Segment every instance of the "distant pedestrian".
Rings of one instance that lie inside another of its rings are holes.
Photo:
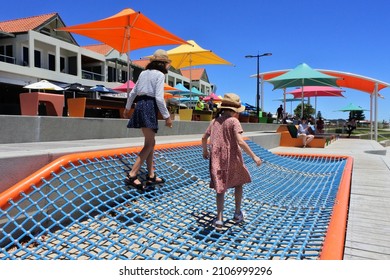
[[[210,98],[207,104],[208,104],[209,110],[214,111],[212,112],[216,112],[217,108],[217,106],[214,102],[214,100],[211,96]]]
[[[199,99],[196,104],[195,109],[195,110],[199,111],[203,111],[205,107],[205,104],[203,100],[203,97],[199,97]]]
[[[283,117],[284,110],[282,105],[280,105],[277,109],[277,121],[278,123],[282,121]]]
[[[321,134],[324,133],[324,122],[322,118],[323,117],[319,117],[317,121],[316,122],[316,131]]]
[[[230,188],[235,188],[235,211],[233,219],[237,224],[244,220],[244,216],[241,210],[241,205],[243,193],[243,184],[251,182],[251,177],[244,163],[241,149],[245,151],[255,162],[257,166],[261,165],[262,161],[250,148],[244,140],[242,136],[243,130],[238,119],[239,113],[245,111],[245,106],[242,106],[239,96],[232,93],[224,95],[221,105],[219,109],[221,113],[216,118],[212,120],[210,124],[202,138],[203,158],[209,159],[210,171],[210,187],[216,190],[217,216],[213,223],[214,227],[219,231],[223,226],[224,194]],[[210,144],[208,150],[207,142],[210,137]]]
[[[356,129],[356,120],[353,118],[349,120],[346,125],[347,127],[346,132],[347,130],[348,136],[349,139],[352,133],[352,131]]]

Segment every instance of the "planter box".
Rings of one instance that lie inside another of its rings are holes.
[[[259,123],[267,123],[268,122],[268,118],[266,117],[261,117],[259,121]]]
[[[192,117],[193,109],[179,109],[179,116],[181,121],[185,120],[190,121],[192,120]]]
[[[249,117],[250,119],[249,115],[244,115],[240,114],[239,117],[239,121],[243,123],[248,123],[249,121]]]

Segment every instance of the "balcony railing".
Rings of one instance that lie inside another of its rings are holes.
[[[82,79],[86,79],[98,81],[104,81],[104,75],[97,73],[92,72],[84,70],[82,70]]]
[[[0,54],[0,61],[3,62],[14,64],[16,63],[16,59],[13,57],[8,56]]]

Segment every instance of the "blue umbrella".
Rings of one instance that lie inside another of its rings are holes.
[[[117,92],[109,88],[107,88],[103,85],[97,85],[95,86],[90,88],[91,91],[95,92],[95,98],[98,98],[98,93],[106,93],[117,94]]]
[[[189,89],[188,89],[181,83],[179,83],[174,87],[178,90],[169,90],[165,91],[168,92],[174,95],[179,95],[186,96],[187,94],[190,95],[190,93]]]
[[[256,106],[251,105],[247,103],[242,103],[243,107],[244,105],[246,110],[251,110],[255,111],[256,110]]]
[[[207,94],[205,94],[200,91],[195,87],[192,87],[191,92],[195,94],[193,95],[200,96],[204,96]]]

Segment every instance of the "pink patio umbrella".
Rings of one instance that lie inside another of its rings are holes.
[[[292,91],[285,93],[287,94],[291,94],[296,98],[315,97],[315,109],[316,111],[315,116],[317,112],[317,98],[318,96],[323,97],[343,97],[345,96],[341,93],[346,91],[339,88],[337,88],[329,86],[304,86],[304,87],[296,89]]]
[[[133,81],[129,80],[125,83],[124,83],[121,85],[114,88],[113,89],[113,90],[121,92],[127,92],[129,88],[129,90],[130,90],[134,88],[135,84]]]
[[[213,98],[213,101],[221,101],[221,98],[217,95],[214,93],[212,93],[207,96],[202,99],[207,102],[208,101],[212,98]]]

